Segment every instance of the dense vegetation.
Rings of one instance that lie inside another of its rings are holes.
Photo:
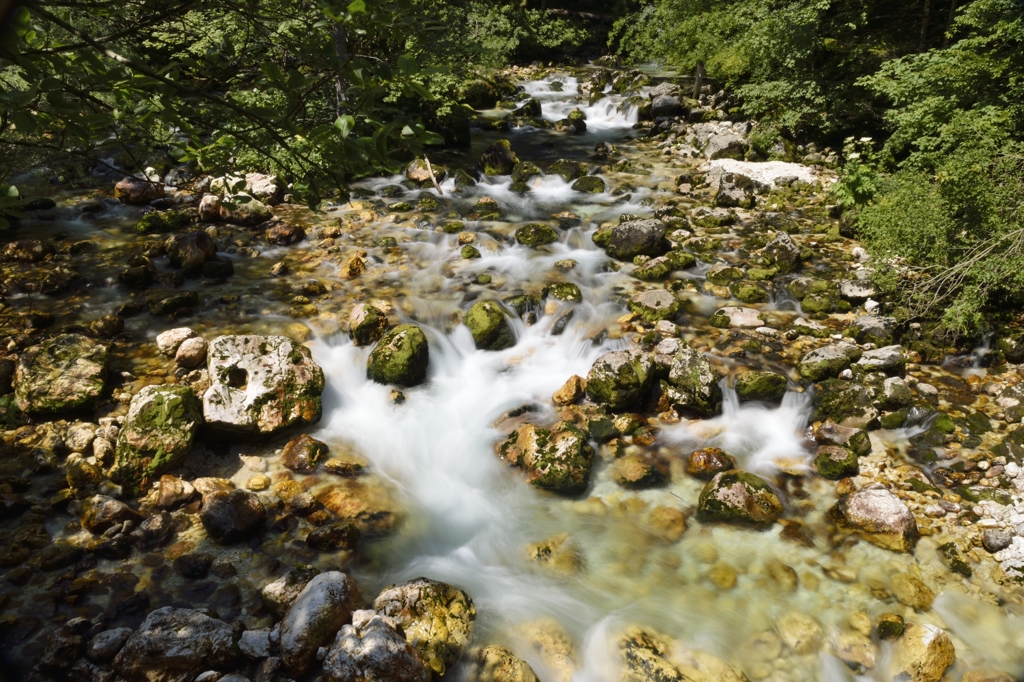
[[[778,137],[844,148],[843,182],[835,189],[847,222],[885,264],[879,275],[905,319],[941,316],[952,335],[972,335],[987,328],[985,310],[1017,299],[1024,277],[1022,131],[1024,117],[1024,4],[1021,0],[914,0],[905,4],[874,0],[597,0],[593,2],[446,0],[133,0],[129,2],[32,0],[13,11],[0,54],[0,180],[11,178],[17,169],[45,167],[71,181],[97,165],[136,170],[158,158],[190,163],[211,174],[239,168],[279,172],[310,205],[343,192],[350,179],[392,169],[430,144],[464,144],[468,138],[467,92],[478,72],[576,49],[594,40],[594,28],[564,10],[599,12],[617,18],[610,47],[632,61],[659,61],[688,74],[701,65],[714,81],[737,94],[743,114],[761,121],[754,147],[769,148]],[[16,191],[3,185],[0,209],[17,204]]]
[[[963,336],[986,329],[986,308],[1008,302],[1019,304],[1024,275],[1024,172],[1021,141],[1024,121],[1024,4],[1017,0],[932,1],[897,3],[873,0],[656,0],[617,24],[618,51],[635,59],[658,59],[690,72],[702,61],[710,76],[742,97],[744,113],[762,121],[761,137],[769,141],[779,134],[795,139],[815,139],[836,145],[846,137],[844,179],[835,196],[848,210],[847,219],[876,254],[888,260],[879,278],[903,305],[896,310],[905,318],[941,316],[949,333]]]

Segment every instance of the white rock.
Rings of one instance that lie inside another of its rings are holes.
[[[759,311],[755,309],[740,307],[730,307],[720,308],[714,315],[724,315],[729,321],[729,328],[756,328],[764,325],[764,321]]]
[[[938,390],[930,384],[920,382],[914,387],[918,394],[924,397],[933,397],[938,395]]]
[[[157,336],[156,341],[159,352],[167,356],[173,356],[184,341],[197,336],[197,334],[192,328],[185,327],[168,330]]]
[[[220,197],[214,194],[206,194],[201,198],[198,209],[199,219],[202,222],[216,222],[220,219],[221,203]]]
[[[248,630],[243,632],[238,643],[239,649],[245,656],[255,660],[266,658],[270,656],[270,631],[265,629],[259,630]]]
[[[177,364],[188,369],[192,369],[198,367],[204,363],[206,359],[208,346],[207,342],[201,337],[196,336],[185,340],[179,346],[175,355],[175,360]]]
[[[818,179],[810,168],[800,164],[777,161],[761,162],[747,162],[730,159],[716,159],[707,164],[709,169],[717,167],[726,173],[736,173],[744,175],[759,183],[775,187],[778,180],[785,177],[796,177],[798,181],[814,185],[818,184]]]

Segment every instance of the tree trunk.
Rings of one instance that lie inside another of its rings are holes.
[[[698,61],[695,73],[693,95],[693,99],[699,100],[703,79],[705,75],[705,70],[703,61]]]
[[[946,29],[943,40],[943,48],[948,47],[949,41],[949,33],[952,29],[953,22],[955,18],[955,14],[958,4],[957,0],[951,0]]]
[[[339,23],[334,27],[334,37],[335,52],[339,62],[343,62],[348,59],[347,46],[347,33],[345,27]],[[336,112],[338,116],[342,115],[346,109],[347,97],[346,93],[348,84],[346,80],[339,73],[335,79],[336,101]]]
[[[930,9],[930,0],[925,0],[920,33],[920,38],[918,51],[921,52],[925,51],[927,44],[927,32]]]

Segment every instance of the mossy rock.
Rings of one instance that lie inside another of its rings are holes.
[[[368,360],[367,377],[378,383],[391,384],[407,387],[418,385],[425,381],[429,362],[429,345],[423,331],[417,326],[406,324],[397,327],[384,335],[372,351]]]
[[[472,334],[477,349],[497,351],[513,346],[515,342],[515,337],[506,312],[499,304],[493,301],[478,301],[466,313],[463,322]]]
[[[706,279],[712,283],[721,286],[728,286],[737,281],[741,280],[744,275],[744,271],[740,268],[733,266],[717,266],[709,269],[706,274]]]
[[[631,311],[636,314],[644,321],[652,324],[661,320],[669,319],[675,316],[681,308],[681,303],[675,295],[665,289],[654,289],[638,293],[629,299],[628,304]]]
[[[457,169],[451,173],[451,177],[453,178],[455,186],[458,189],[475,186],[477,184],[475,178],[466,171],[462,169]]]
[[[170,470],[186,456],[191,448],[196,431],[203,421],[201,404],[190,387],[179,385],[146,386],[133,397],[125,423],[119,433],[116,449],[116,465],[110,477],[133,496],[145,494],[157,477]]]
[[[787,391],[788,379],[784,375],[768,371],[752,371],[741,374],[737,377],[735,389],[741,402],[748,402],[752,401],[770,403],[780,403]]]
[[[558,233],[551,227],[541,223],[531,223],[517,229],[515,233],[515,239],[519,244],[530,247],[536,247],[556,242],[558,241]]]
[[[476,259],[481,258],[481,254],[479,250],[475,247],[467,244],[461,250],[461,257],[464,259]]]
[[[529,315],[534,314],[541,309],[541,299],[537,296],[526,294],[520,294],[503,299],[503,303],[516,313],[519,317],[525,320]]]
[[[828,419],[840,423],[849,418],[865,418],[875,409],[872,407],[873,393],[860,384],[834,379],[830,379],[820,383],[820,390],[816,391],[813,401],[814,409],[811,418],[815,421],[824,421]]]
[[[587,377],[587,395],[596,402],[605,405],[614,410],[624,409],[638,406],[652,387],[654,379],[654,364],[650,356],[636,351],[614,351],[601,356],[593,365]]]
[[[856,454],[847,448],[839,446],[823,446],[819,448],[814,461],[816,470],[824,478],[831,480],[837,480],[859,475],[859,463]]]
[[[105,389],[108,358],[108,350],[106,346],[78,334],[63,334],[44,341],[21,352],[16,363],[13,381],[15,402],[19,410],[31,415],[57,413],[95,406]]]
[[[669,367],[667,381],[662,381],[662,390],[665,396],[673,406],[698,413],[704,416],[710,416],[720,412],[722,401],[722,393],[719,384],[719,374],[704,354],[689,348],[684,348],[675,354]]]
[[[408,212],[413,210],[414,206],[409,202],[402,201],[390,204],[387,208],[392,212],[399,213],[404,212]]]
[[[782,514],[784,509],[781,500],[768,483],[756,475],[747,472],[731,470],[719,473],[705,486],[700,495],[698,503],[697,518],[703,522],[728,522],[746,524],[761,527],[771,526]]]
[[[422,196],[417,200],[416,209],[422,212],[431,212],[439,210],[440,205],[439,201],[433,196]]]
[[[171,209],[163,211],[153,211],[143,216],[136,225],[135,230],[137,234],[144,235],[168,233],[186,226],[191,222],[191,215],[187,211]]]
[[[572,302],[582,302],[583,298],[581,289],[574,283],[563,282],[550,284],[546,288],[546,294],[552,298],[563,301]]]
[[[646,261],[632,273],[634,277],[643,281],[658,281],[666,279],[675,270],[672,262],[666,257],[658,257]]]
[[[897,429],[903,426],[907,419],[907,409],[901,409],[883,414],[880,418],[880,424],[883,429],[892,430]]]
[[[499,447],[499,455],[513,466],[521,468],[526,474],[526,479],[531,485],[557,493],[571,495],[581,493],[586,489],[593,460],[593,451],[588,442],[588,434],[570,422],[560,422],[551,431],[526,423],[510,435]]]
[[[485,175],[507,175],[511,173],[519,161],[508,140],[502,139],[492,144],[481,156],[480,165]]]
[[[515,166],[512,172],[512,180],[517,183],[521,182],[524,183],[536,176],[542,175],[542,171],[535,163],[528,162],[521,162]]]
[[[769,293],[762,287],[752,282],[736,282],[730,288],[733,297],[745,303],[751,304],[767,302],[770,298]]]
[[[509,186],[509,190],[514,193],[521,195],[524,195],[532,191],[530,186],[525,182],[514,182]]]
[[[588,172],[587,166],[581,162],[564,159],[559,159],[548,166],[548,173],[561,176],[567,183],[577,179],[587,176]]]
[[[605,249],[611,242],[614,232],[614,226],[606,226],[598,229],[591,237],[592,241],[598,246]]]
[[[571,185],[571,189],[577,192],[591,194],[602,193],[606,191],[606,186],[604,181],[600,178],[596,176],[587,176],[577,180]]]
[[[458,220],[450,220],[442,224],[441,228],[444,233],[451,234],[460,233],[466,229],[465,222]]]
[[[696,257],[685,251],[678,249],[674,249],[665,254],[665,256],[675,269],[680,270],[692,267],[696,262]]]

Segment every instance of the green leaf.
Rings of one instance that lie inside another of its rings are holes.
[[[355,121],[353,117],[349,115],[341,115],[336,119],[335,124],[339,131],[341,136],[343,139],[348,137],[355,125]]]
[[[15,185],[7,186],[6,193],[6,197],[16,199],[20,197],[19,191]]]
[[[410,54],[404,54],[399,56],[397,62],[399,68],[405,75],[413,75],[419,72],[419,68],[417,62]]]
[[[37,126],[35,118],[29,111],[22,110],[13,112],[12,117],[18,132],[29,135],[33,134],[37,130]]]
[[[366,12],[366,5],[364,0],[353,0],[348,6],[348,12],[352,14],[361,13]]]

